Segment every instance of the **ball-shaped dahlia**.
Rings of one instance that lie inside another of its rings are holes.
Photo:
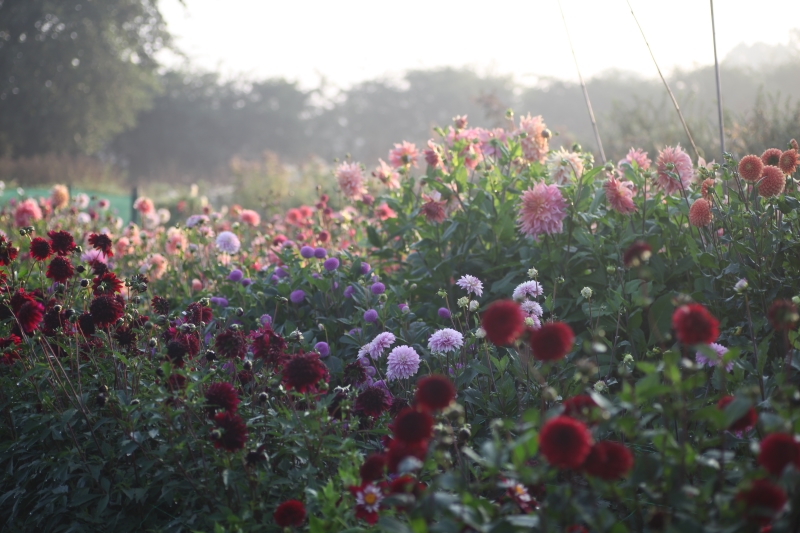
[[[385,475],[386,463],[386,459],[385,455],[376,453],[367,457],[359,470],[359,473],[363,482],[368,483],[382,479]]]
[[[528,328],[528,338],[534,359],[545,361],[555,361],[564,358],[572,348],[574,341],[574,334],[570,326],[563,322],[551,322],[543,324],[539,329]]]
[[[779,195],[784,191],[786,180],[784,175],[780,168],[769,165],[764,167],[762,179],[758,183],[758,191],[759,195],[766,198],[775,197]]]
[[[781,331],[794,329],[800,319],[800,315],[796,306],[791,301],[780,299],[773,301],[768,310],[767,316],[771,326],[777,331]]]
[[[400,412],[392,423],[394,438],[407,444],[412,444],[425,442],[431,437],[434,421],[430,414],[423,411],[419,411],[409,408]]]
[[[218,333],[214,345],[215,349],[221,358],[236,358],[243,359],[247,351],[247,340],[242,331],[228,328]]]
[[[744,415],[732,423],[727,429],[731,431],[746,431],[753,427],[757,421],[757,414],[754,408],[750,407]],[[723,410],[734,400],[734,396],[724,396],[718,401],[717,406],[718,410]]]
[[[244,448],[247,438],[247,429],[245,424],[241,417],[232,411],[223,411],[215,415],[214,420],[218,433],[214,435],[215,439],[214,444],[215,448],[223,448],[228,451],[233,452]]]
[[[790,175],[796,171],[798,164],[799,157],[798,156],[798,151],[794,149],[790,149],[782,153],[779,162],[778,166],[785,174]]]
[[[95,323],[93,318],[91,314],[87,312],[82,314],[78,318],[78,328],[81,333],[85,336],[89,336],[93,335],[96,331]]]
[[[240,401],[235,389],[229,382],[217,382],[210,385],[206,391],[205,396],[206,402],[211,406],[223,409],[229,411],[235,411]]]
[[[744,508],[745,518],[749,521],[763,526],[767,525],[772,521],[773,517],[781,511],[787,502],[787,497],[782,488],[765,479],[759,479],[752,482],[749,487],[739,492],[736,497],[736,501],[740,503]]]
[[[586,423],[596,422],[597,415],[600,411],[599,407],[593,399],[589,395],[583,394],[566,399],[562,403],[563,410],[562,415],[580,420]]]
[[[690,345],[697,344],[709,344],[715,341],[719,335],[719,322],[704,306],[695,303],[680,306],[674,312],[672,318],[672,326],[676,333],[678,339],[681,343]]]
[[[435,411],[442,409],[450,405],[456,394],[456,390],[452,382],[447,378],[443,376],[434,374],[421,379],[418,383],[414,398],[416,405],[428,410]]]
[[[51,245],[48,241],[40,237],[34,237],[30,244],[30,254],[33,259],[37,261],[43,261],[49,258],[53,252]]]
[[[286,387],[301,393],[310,392],[317,392],[317,386],[321,380],[327,383],[329,375],[328,370],[324,363],[320,360],[319,355],[313,352],[305,353],[301,351],[290,358],[284,366],[282,376],[282,381]]]
[[[67,255],[73,251],[76,247],[73,236],[68,231],[49,231],[48,234],[51,246],[54,252],[60,255]]]
[[[185,363],[184,358],[187,354],[187,350],[184,344],[176,340],[172,340],[166,344],[166,357],[176,367],[183,368]]]
[[[608,441],[600,441],[593,446],[582,467],[585,472],[589,475],[610,481],[617,479],[624,476],[630,471],[633,466],[633,456],[627,447],[620,443]]]
[[[772,433],[764,438],[760,444],[760,450],[757,458],[757,462],[773,475],[780,476],[786,467],[791,464],[796,468],[800,470],[800,446],[792,435],[785,433]]]
[[[689,210],[688,218],[691,225],[698,227],[702,227],[710,224],[712,220],[711,203],[707,200],[703,198],[699,198],[693,202]]]
[[[278,526],[282,528],[302,526],[305,520],[306,515],[306,511],[303,503],[297,500],[288,500],[279,505],[273,515],[273,519]]]
[[[105,328],[111,325],[124,315],[124,301],[120,295],[109,295],[105,294],[95,297],[88,308],[96,326],[101,328]]]
[[[428,445],[427,441],[420,441],[412,443],[407,443],[398,439],[393,439],[386,454],[387,465],[387,469],[390,474],[396,473],[403,460],[409,457],[414,457],[420,460],[424,460],[427,453]]]
[[[64,283],[70,279],[74,274],[74,269],[72,264],[68,258],[60,256],[56,256],[51,261],[46,272],[46,276],[56,282]]]
[[[515,340],[524,330],[524,325],[525,315],[518,303],[511,300],[500,300],[493,303],[484,311],[481,322],[481,326],[485,330],[487,339],[495,345],[500,346],[509,344]]]
[[[547,421],[542,428],[539,434],[539,444],[541,452],[550,464],[560,469],[577,469],[582,465],[589,454],[592,446],[591,434],[584,424],[572,418],[564,416],[558,416]]]
[[[779,148],[771,148],[764,151],[761,156],[761,160],[765,166],[778,166],[782,152]]]
[[[750,182],[755,182],[761,177],[764,167],[764,163],[760,157],[751,154],[743,157],[740,161],[738,167],[738,171],[741,178]]]
[[[378,417],[388,410],[391,404],[391,399],[390,394],[386,388],[379,386],[368,386],[361,391],[356,398],[354,406],[356,411],[366,416],[374,417]]]
[[[342,383],[347,386],[348,385],[354,387],[358,386],[365,382],[367,378],[366,370],[363,364],[358,361],[354,361],[345,366],[342,378]]]

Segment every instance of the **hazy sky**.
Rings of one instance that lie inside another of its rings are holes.
[[[162,0],[162,10],[180,49],[199,67],[222,72],[227,77],[240,75],[257,78],[282,77],[300,82],[304,87],[316,87],[322,75],[333,85],[344,87],[376,76],[401,74],[406,69],[446,66],[471,66],[480,72],[511,73],[522,83],[533,83],[540,77],[577,78],[556,0],[490,1],[457,0],[185,0],[186,8],[177,0]],[[561,0],[584,78],[611,68],[634,70],[648,76],[657,75],[625,0]],[[662,70],[713,63],[709,1],[705,0],[630,0]],[[716,0],[715,7],[718,52],[721,58],[740,42],[788,43],[790,29],[800,26],[800,0]]]

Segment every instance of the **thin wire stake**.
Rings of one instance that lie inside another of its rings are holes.
[[[602,144],[589,96],[587,88],[581,73],[569,32],[560,0],[558,0],[558,4],[564,26],[573,58],[582,88],[590,119],[593,129],[597,145],[604,165],[607,161]]]
[[[701,157],[696,145],[690,133],[689,129],[680,109],[676,99],[660,69],[642,28],[630,4],[630,0],[625,0],[637,25],[643,38],[660,77],[673,103],[688,138],[697,158]]]
[[[716,85],[718,109],[720,145],[722,159],[720,160],[724,161],[725,145],[725,140],[723,122],[723,109],[721,97],[721,86],[720,71],[717,53],[715,26],[715,21],[713,0],[710,0],[713,45],[714,49],[715,67]]]

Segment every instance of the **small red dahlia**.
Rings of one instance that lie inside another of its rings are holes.
[[[741,491],[737,494],[736,499],[745,509],[745,516],[748,521],[756,523],[763,526],[769,524],[772,520],[783,508],[787,501],[787,497],[782,488],[765,479],[759,479],[752,482],[749,488]]]
[[[157,313],[161,315],[165,315],[169,314],[170,307],[167,299],[160,296],[154,296],[151,301],[151,308]]]
[[[52,255],[53,251],[48,241],[40,237],[34,237],[30,244],[30,254],[33,259],[37,261],[44,261]]]
[[[649,260],[652,254],[652,248],[644,241],[634,241],[626,250],[623,255],[623,263],[626,268],[638,267]]]
[[[564,416],[558,416],[546,421],[539,434],[539,444],[541,452],[550,464],[560,469],[577,469],[582,465],[591,451],[592,441],[589,431],[584,424],[572,418]]]
[[[630,471],[633,466],[633,456],[627,447],[620,443],[609,441],[600,441],[593,446],[583,465],[583,470],[589,475],[610,481],[623,477]]]
[[[447,378],[441,375],[434,374],[421,379],[417,384],[414,400],[417,405],[426,409],[433,411],[441,410],[450,405],[454,399],[456,394],[456,390],[452,382]]]
[[[89,310],[96,326],[102,328],[106,328],[114,323],[124,315],[124,301],[120,295],[99,295],[94,298],[89,306]]]
[[[559,360],[565,357],[573,347],[574,339],[574,334],[570,326],[563,322],[551,322],[543,324],[539,329],[529,328],[528,338],[534,359],[542,361],[554,361]]]
[[[169,341],[166,346],[166,357],[171,363],[173,365],[179,368],[183,368],[185,363],[184,358],[187,354],[187,349],[181,342],[175,340]]]
[[[680,306],[674,312],[672,318],[672,326],[676,333],[678,339],[681,343],[689,345],[700,344],[710,344],[718,338],[719,334],[719,323],[715,317],[709,313],[705,307],[699,304],[694,303]]]
[[[420,210],[420,214],[424,215],[427,221],[433,223],[441,223],[446,218],[446,214],[444,208],[447,202],[430,199],[421,206]]]
[[[206,402],[212,406],[231,411],[235,411],[240,400],[234,387],[229,382],[217,382],[210,385],[206,391],[205,396]]]
[[[779,162],[778,166],[785,174],[789,175],[793,174],[796,170],[798,165],[798,151],[794,149],[790,149],[782,153]]]
[[[46,276],[56,282],[64,283],[70,279],[74,274],[74,270],[73,266],[68,258],[60,256],[56,256],[51,261],[46,272]]]
[[[99,234],[92,233],[89,237],[88,241],[95,249],[100,251],[107,257],[113,256],[113,242],[109,236],[105,233]]]
[[[389,391],[383,387],[377,386],[368,386],[361,391],[356,398],[355,405],[355,410],[359,413],[365,416],[378,417],[388,410],[391,404],[391,397]]]
[[[273,518],[277,526],[284,528],[289,527],[299,527],[304,523],[306,516],[306,511],[303,503],[297,500],[288,500],[279,505],[273,515]]]
[[[562,404],[563,410],[562,415],[577,419],[587,423],[595,422],[600,409],[594,400],[588,395],[584,394],[565,399]]]
[[[267,363],[275,365],[285,358],[285,352],[287,344],[282,336],[278,334],[268,325],[264,325],[257,330],[251,331],[250,338],[252,342],[253,357],[262,359]]]
[[[198,302],[194,302],[187,307],[186,312],[186,321],[199,326],[201,322],[208,324],[213,318],[213,313],[211,308],[203,305]]]
[[[800,315],[796,306],[791,301],[781,299],[773,301],[768,310],[767,316],[771,326],[777,331],[791,330],[795,328],[800,319]]]
[[[106,294],[112,295],[115,293],[121,292],[124,286],[123,282],[117,278],[117,277],[114,273],[109,271],[98,276],[93,279],[93,291],[95,295]]]
[[[367,483],[380,480],[385,476],[386,464],[386,458],[384,454],[375,453],[367,457],[359,470],[359,473],[363,482]]]
[[[696,227],[702,227],[710,224],[712,220],[711,203],[707,200],[703,198],[699,198],[693,202],[689,210],[688,218],[690,224]]]
[[[31,334],[39,325],[43,319],[44,309],[43,305],[31,298],[24,302],[16,313],[16,317],[20,327],[25,334]]]
[[[483,313],[481,324],[486,333],[486,336],[489,341],[498,346],[502,346],[512,343],[524,330],[524,323],[525,317],[524,313],[518,304],[511,300],[498,300],[491,304]]]
[[[314,352],[305,353],[301,351],[289,358],[283,368],[282,382],[288,388],[301,393],[310,392],[317,392],[320,381],[328,382],[329,374],[327,367],[320,359],[318,354]]]
[[[753,182],[757,181],[762,175],[764,164],[760,157],[751,154],[743,157],[740,161],[738,168],[740,177],[746,181]]]
[[[428,446],[427,441],[422,441],[409,444],[397,439],[392,441],[386,454],[388,472],[391,474],[396,474],[400,465],[407,457],[413,457],[423,462],[427,454]]]
[[[365,382],[367,378],[366,370],[363,364],[358,361],[354,361],[345,366],[342,377],[342,381],[345,386],[350,385],[348,386],[354,387],[358,386]]]
[[[219,356],[223,358],[236,358],[243,359],[247,351],[247,340],[243,333],[239,330],[233,330],[229,328],[219,332],[216,337],[214,347]]]
[[[760,451],[756,461],[773,475],[780,476],[788,464],[793,464],[795,468],[800,469],[800,446],[792,435],[784,433],[772,433],[764,438],[760,444]]]
[[[18,250],[14,247],[12,241],[6,239],[5,235],[0,235],[0,266],[4,266],[9,265],[13,261],[14,261],[18,254]]]
[[[21,344],[22,340],[16,335],[12,333],[7,337],[0,337],[0,363],[7,365],[12,365],[17,360],[21,358],[19,354],[16,350],[16,347]]]
[[[754,408],[751,407],[744,415],[730,425],[727,429],[730,431],[746,431],[753,427],[757,421],[757,414]],[[724,396],[718,401],[717,406],[718,410],[723,410],[734,400],[734,396]]]
[[[767,198],[779,196],[785,190],[786,179],[781,169],[775,166],[765,166],[762,177],[758,183],[758,194],[763,197]]]
[[[73,237],[69,232],[63,231],[49,231],[48,236],[51,240],[50,244],[54,252],[60,255],[69,255],[76,247]]]
[[[235,413],[230,411],[223,411],[215,415],[214,421],[218,429],[221,433],[216,439],[214,443],[215,448],[223,448],[228,451],[233,452],[244,448],[247,438],[247,429],[245,424],[241,417]]]
[[[765,166],[778,166],[782,152],[779,148],[771,148],[764,151],[761,156],[761,160]]]
[[[434,421],[429,413],[408,408],[397,415],[392,424],[394,439],[409,444],[425,443],[431,437]]]
[[[82,314],[78,318],[78,328],[81,333],[85,336],[89,336],[93,335],[96,331],[95,323],[93,318],[91,314],[87,312]]]

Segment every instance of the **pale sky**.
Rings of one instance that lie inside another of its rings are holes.
[[[532,84],[540,77],[578,79],[556,0],[491,0],[485,1],[459,0],[185,0],[185,7],[177,0],[162,0],[161,9],[180,49],[184,51],[194,66],[222,72],[226,77],[243,76],[249,78],[285,77],[307,88],[316,87],[322,76],[338,88],[381,76],[396,76],[409,69],[448,66],[470,66],[483,73],[513,74],[519,83]],[[585,78],[612,68],[637,71],[649,77],[657,74],[625,0],[561,0],[579,63]],[[663,71],[713,63],[709,0],[630,0]],[[715,7],[718,52],[721,60],[737,43],[787,44],[791,28],[800,27],[800,0],[716,0]],[[164,58],[169,64],[176,65],[176,58]]]

